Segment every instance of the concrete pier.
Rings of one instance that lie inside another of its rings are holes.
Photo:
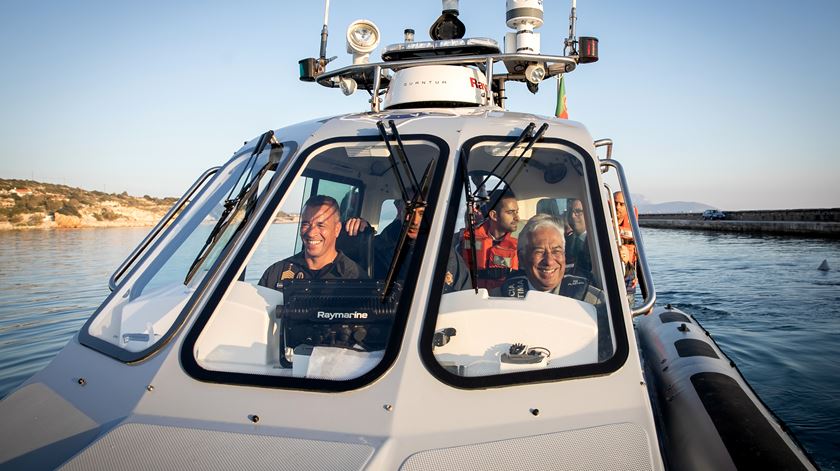
[[[703,220],[702,213],[639,214],[639,220],[641,227],[682,229],[730,232],[778,234],[814,237],[840,238],[840,208],[831,208],[827,209],[777,210],[725,211],[726,220]]]

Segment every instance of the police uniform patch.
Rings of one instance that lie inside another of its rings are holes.
[[[524,298],[528,290],[528,281],[524,278],[517,277],[508,280],[505,284],[502,289],[506,291],[506,296],[509,297]],[[502,294],[505,295],[505,291],[502,291]]]
[[[296,279],[302,279],[306,276],[305,275],[302,271],[300,272],[298,272],[295,276]]]
[[[449,271],[447,271],[445,277],[444,281],[447,286],[452,286],[454,282],[454,278],[453,274]]]

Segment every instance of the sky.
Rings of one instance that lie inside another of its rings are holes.
[[[368,109],[366,92],[344,97],[338,90],[298,81],[298,60],[318,55],[323,13],[323,1],[226,2],[220,1],[5,1],[0,19],[0,178],[31,179],[115,193],[126,191],[131,195],[178,196],[207,168],[222,164],[242,143],[266,131],[309,119]],[[615,142],[613,157],[623,163],[633,193],[652,203],[693,200],[726,210],[840,207],[840,155],[832,139],[840,135],[840,54],[840,0],[803,0],[798,2],[734,0],[674,1],[578,0],[578,35],[599,37],[600,60],[566,75],[569,118],[584,123],[595,139],[610,138]],[[441,1],[330,1],[328,56],[338,56],[331,69],[352,62],[345,50],[344,30],[354,20],[367,17],[378,25],[384,39],[372,57],[377,61],[384,45],[401,42],[404,28],[414,28],[419,40],[428,40],[428,28],[440,13]],[[461,0],[459,9],[469,37],[489,37],[501,42],[506,31],[504,0]],[[545,0],[545,24],[540,29],[543,53],[560,55],[568,28],[570,1]],[[518,85],[508,85],[508,109],[552,116],[556,100],[555,81],[548,81],[535,96]]]

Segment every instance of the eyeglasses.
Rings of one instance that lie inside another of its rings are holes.
[[[573,215],[575,215],[579,216],[583,214],[584,213],[583,209],[573,209],[572,212]]]

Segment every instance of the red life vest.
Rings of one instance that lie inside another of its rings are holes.
[[[480,288],[492,289],[501,286],[510,271],[518,269],[517,240],[510,233],[506,233],[501,240],[494,242],[493,238],[487,233],[486,223],[477,227],[475,231],[476,257],[477,265],[476,270],[478,277],[476,285]],[[462,234],[462,257],[471,268],[472,262],[469,231],[465,230]]]
[[[623,223],[619,224],[619,235],[623,246],[630,250],[630,261],[624,264],[625,283],[627,292],[630,293],[634,293],[636,284],[636,268],[637,256],[634,238],[628,216]]]

